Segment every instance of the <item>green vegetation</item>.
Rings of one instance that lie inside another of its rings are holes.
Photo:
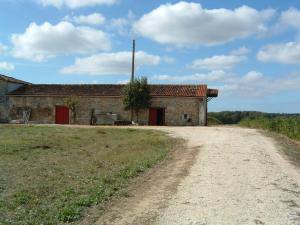
[[[151,104],[150,87],[148,84],[147,79],[146,77],[142,77],[141,79],[136,78],[125,86],[123,92],[123,102],[125,110],[132,110],[136,115],[136,120],[138,123],[139,119],[139,113],[142,109],[146,109],[150,107]]]
[[[80,219],[84,214],[84,209],[92,205],[102,204],[128,184],[129,179],[137,175],[165,158],[168,152],[174,145],[174,141],[162,133],[148,130],[96,128],[71,128],[36,126],[16,126],[2,125],[0,131],[0,225],[51,225],[74,221]]]
[[[237,124],[244,119],[255,119],[262,118],[262,117],[271,119],[272,118],[281,117],[288,118],[298,116],[300,116],[300,114],[286,114],[272,113],[268,113],[253,111],[224,111],[222,112],[211,112],[207,115],[210,117],[215,118],[220,121],[224,124]]]
[[[65,105],[71,110],[71,116],[74,124],[75,122],[76,124],[77,112],[78,102],[79,102],[77,98],[73,96],[69,97],[67,97],[64,101]]]
[[[278,133],[285,135],[290,138],[296,140],[300,140],[300,116],[296,116],[292,117],[278,117],[270,118],[262,117],[255,119],[245,119],[240,122],[240,125],[246,127],[263,129]]]
[[[216,118],[208,116],[208,125],[211,126],[218,125],[222,125],[223,123],[219,120]]]

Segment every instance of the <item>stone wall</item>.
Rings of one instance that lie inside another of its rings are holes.
[[[198,125],[199,125],[199,105],[200,105],[202,101],[201,99],[193,98],[173,98],[169,97],[167,98],[153,98],[152,103],[152,107],[160,107],[165,108],[165,121],[166,125],[177,126]],[[183,118],[184,114],[187,114],[188,119]],[[148,113],[147,115],[147,122],[148,120]]]
[[[8,82],[0,79],[0,123],[3,122],[8,122],[9,118],[9,98],[5,95],[9,92],[15,90],[24,84],[14,83]]]
[[[190,98],[160,97],[153,98],[151,107],[156,107],[165,108],[165,124],[172,126],[199,125],[204,125],[203,121],[206,120],[206,101],[202,101],[204,99]],[[32,109],[32,114],[30,120],[31,121],[39,123],[48,123],[50,124],[55,123],[55,105],[65,105],[65,97],[24,97],[10,96],[10,119],[17,119],[18,115],[18,108],[29,107]],[[123,106],[122,99],[118,97],[77,97],[74,99],[78,102],[77,113],[77,119],[76,123],[81,124],[89,124],[90,122],[92,109],[96,110],[94,114],[109,113],[117,114],[119,120],[130,120],[130,112],[123,110]],[[140,113],[139,122],[143,124],[148,124],[148,120],[149,114],[148,110],[145,110]],[[188,119],[183,118],[183,114],[187,114]]]
[[[6,82],[2,80],[0,80],[0,123],[5,121],[7,117],[8,112],[7,111],[7,102],[5,94],[6,94],[7,86],[7,82]]]

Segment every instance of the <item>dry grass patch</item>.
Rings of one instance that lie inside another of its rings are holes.
[[[129,179],[133,177],[162,160],[173,147],[175,141],[161,132],[146,130],[97,128],[91,129],[33,126],[0,126],[0,225],[16,224],[21,225],[38,224],[51,225],[78,220],[84,215],[84,209],[89,206],[103,203],[127,184]]]
[[[298,141],[293,140],[284,135],[268,131],[261,131],[263,134],[274,139],[281,151],[288,160],[295,165],[300,168],[300,142]]]

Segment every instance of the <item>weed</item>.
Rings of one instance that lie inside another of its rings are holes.
[[[21,205],[26,204],[30,201],[31,197],[28,191],[21,191],[17,193],[14,196],[14,201],[17,205]]]
[[[65,206],[64,208],[60,210],[58,217],[59,220],[63,222],[72,222],[78,220],[81,216],[81,211],[82,211],[80,206],[74,205],[68,205],[70,206]]]

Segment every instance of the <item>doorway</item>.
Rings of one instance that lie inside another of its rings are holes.
[[[55,111],[55,123],[58,124],[69,124],[69,108],[64,106],[56,106]]]
[[[154,125],[154,126],[156,125],[161,126],[165,124],[165,109],[163,108],[150,108],[149,111],[149,125]]]

